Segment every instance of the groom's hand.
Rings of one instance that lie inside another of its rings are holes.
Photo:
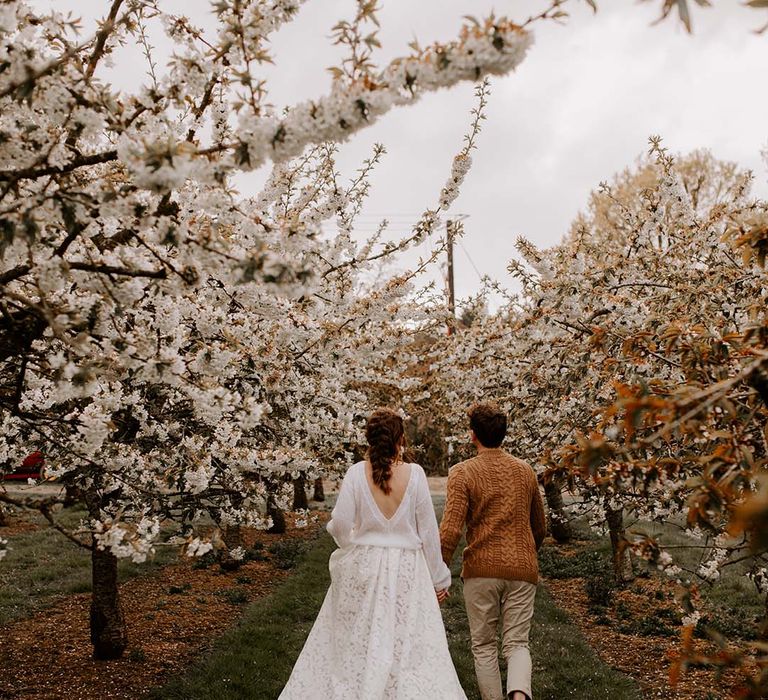
[[[436,590],[436,594],[437,598],[439,604],[442,604],[450,595],[449,589],[444,589],[442,590]]]

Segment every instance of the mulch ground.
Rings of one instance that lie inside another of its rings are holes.
[[[264,561],[248,561],[237,572],[223,573],[217,564],[205,569],[194,569],[191,562],[169,565],[157,573],[125,582],[119,588],[129,636],[129,645],[122,660],[97,662],[92,659],[88,625],[90,594],[73,595],[31,617],[0,627],[0,698],[47,700],[66,698],[70,700],[132,699],[145,696],[151,688],[162,685],[169,677],[182,671],[241,616],[245,604],[268,593],[290,573],[273,562],[266,548],[278,541],[311,539],[329,517],[320,512],[318,523],[297,530],[290,522],[286,535],[270,535],[260,532],[245,533],[245,543],[250,546],[256,541],[264,543]]]
[[[8,517],[7,524],[2,526],[0,529],[0,537],[6,538],[15,536],[23,533],[32,532],[40,529],[40,525],[22,516],[16,515]]]
[[[600,622],[590,610],[583,578],[549,579],[544,582],[557,606],[566,611],[588,642],[606,663],[634,679],[641,688],[644,698],[671,700],[710,700],[714,698],[732,698],[739,683],[739,676],[731,671],[718,679],[714,671],[706,669],[688,669],[674,688],[670,685],[669,672],[680,645],[679,637],[637,635],[622,633],[619,629],[622,625],[615,612],[616,604],[621,602],[626,622],[646,617],[665,608],[674,609],[671,592],[663,582],[653,578],[637,580],[630,589],[616,592],[613,606],[606,609]],[[700,640],[696,642],[704,651],[708,644]]]

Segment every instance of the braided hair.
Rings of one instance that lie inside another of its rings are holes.
[[[391,410],[382,408],[374,411],[368,419],[366,427],[366,438],[369,445],[368,456],[372,469],[372,477],[375,485],[379,487],[386,495],[392,491],[389,483],[392,473],[392,465],[398,454],[398,448],[401,444],[404,433],[403,420],[398,414]]]

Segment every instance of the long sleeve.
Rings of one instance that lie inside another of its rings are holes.
[[[422,542],[422,547],[435,590],[441,590],[449,588],[451,584],[451,572],[441,558],[440,539],[437,521],[426,476],[419,466],[413,464],[412,468],[418,468],[420,472],[417,496],[416,515],[416,523],[418,534]]]
[[[343,548],[349,545],[351,541],[351,534],[357,520],[357,507],[354,490],[354,471],[351,467],[344,477],[331,518],[326,527],[328,531],[334,539],[339,547]]]
[[[450,566],[455,550],[461,537],[465,524],[469,501],[464,472],[462,468],[457,466],[450,470],[447,483],[447,492],[445,508],[440,526],[440,537],[442,545],[442,557],[444,562]]]
[[[547,530],[543,502],[536,477],[534,475],[533,482],[532,495],[530,507],[530,523],[537,551],[539,549],[546,535]]]

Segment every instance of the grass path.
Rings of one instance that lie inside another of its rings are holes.
[[[335,546],[328,535],[322,534],[292,576],[273,593],[250,607],[239,624],[217,641],[210,653],[184,675],[154,693],[155,700],[244,700],[275,700],[288,678],[325,595],[329,582],[327,566],[328,556]],[[633,681],[602,663],[564,613],[556,608],[545,588],[540,588],[537,598],[532,639],[534,666],[533,690],[536,700],[553,700],[565,698],[639,700],[640,694]],[[443,609],[451,654],[469,700],[479,700],[469,644],[469,633],[462,599],[457,557],[453,564],[454,578],[453,594]]]

